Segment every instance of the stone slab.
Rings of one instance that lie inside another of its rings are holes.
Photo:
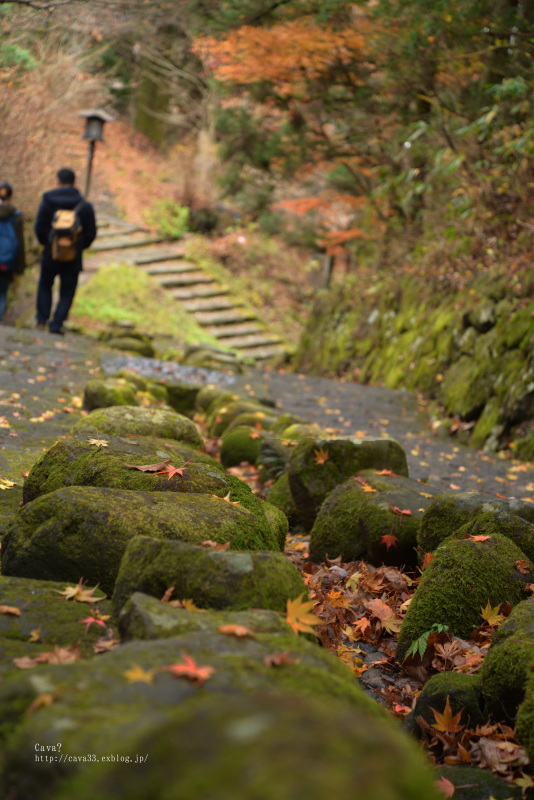
[[[214,325],[218,324],[223,326],[227,324],[232,324],[256,319],[255,314],[245,310],[237,309],[234,311],[195,312],[194,316],[197,322],[202,325]]]

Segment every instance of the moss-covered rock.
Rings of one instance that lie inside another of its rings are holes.
[[[482,691],[489,710],[497,719],[515,720],[519,704],[523,701],[529,668],[534,661],[534,598],[529,598],[516,606],[508,617],[496,631],[482,667]]]
[[[192,599],[199,608],[236,609],[263,608],[285,611],[287,599],[293,599],[306,591],[303,581],[294,565],[281,553],[271,552],[241,552],[210,549],[180,542],[140,537],[136,537],[130,541],[122,559],[113,597],[114,611],[118,613],[128,598],[135,592],[141,592],[159,599],[171,585],[175,587],[173,597],[179,599]]]
[[[282,441],[286,440],[290,442],[298,442],[310,438],[315,439],[324,437],[325,435],[324,431],[315,423],[293,423],[281,431],[279,435]]]
[[[278,543],[280,551],[284,551],[289,527],[288,519],[284,512],[273,504],[267,501],[262,501],[262,509],[265,516]]]
[[[266,411],[259,411],[255,412],[245,412],[234,418],[225,431],[228,432],[239,426],[247,426],[258,430],[269,431],[272,427],[276,420],[276,416],[265,412]]]
[[[218,437],[223,434],[234,419],[244,413],[260,414],[265,413],[265,408],[258,403],[252,401],[239,399],[226,402],[222,405],[210,406],[209,413],[207,419],[209,426],[209,435],[213,437]]]
[[[268,501],[284,513],[288,520],[289,524],[294,524],[297,520],[297,509],[291,494],[289,486],[289,480],[287,472],[283,472],[276,480],[269,491],[268,497]]]
[[[108,595],[112,592],[123,554],[130,539],[140,534],[197,543],[210,539],[223,544],[230,540],[232,548],[245,550],[254,549],[278,550],[279,540],[264,514],[255,515],[241,505],[234,505],[211,495],[152,492],[129,492],[113,489],[72,486],[40,497],[23,507],[8,528],[2,544],[2,570],[4,574],[41,579],[78,581],[82,576],[91,583],[98,583]]]
[[[505,800],[520,800],[523,796],[521,788],[507,781],[502,780],[487,769],[482,769],[478,767],[458,766],[438,766],[436,770],[436,779],[443,777],[454,785],[454,800]]]
[[[254,623],[255,611],[244,615],[242,624],[251,630],[253,637],[238,638],[219,631],[221,624],[234,624],[235,615],[231,612],[226,623],[223,614],[184,612],[195,620],[203,616],[202,624],[211,627],[166,639],[129,642],[91,661],[90,665],[76,664],[38,667],[38,675],[25,672],[0,685],[0,719],[10,718],[13,732],[6,744],[4,776],[0,791],[7,797],[13,786],[17,787],[19,800],[43,800],[52,796],[60,780],[79,771],[86,781],[88,773],[79,762],[49,763],[35,761],[35,744],[50,745],[62,742],[62,751],[73,756],[95,753],[97,758],[117,752],[118,743],[131,744],[131,737],[144,734],[153,723],[160,723],[174,710],[198,696],[207,697],[210,707],[216,697],[227,694],[234,706],[240,694],[248,701],[254,692],[266,692],[271,700],[280,697],[289,700],[289,695],[324,698],[332,704],[337,697],[351,714],[362,713],[365,720],[360,726],[367,741],[374,720],[399,738],[408,752],[414,752],[384,711],[361,691],[349,670],[333,655],[293,633],[284,622],[285,631],[280,631],[280,618],[273,612],[261,611],[259,626]],[[210,666],[213,672],[201,688],[192,681],[174,675],[164,668],[183,662],[186,655],[202,666]],[[30,717],[24,713],[45,688],[56,697],[53,703]],[[136,665],[150,673],[146,682],[129,679],[127,673]],[[287,652],[286,663],[277,668],[267,665],[265,658]],[[347,760],[354,761],[353,748],[347,748]],[[267,613],[273,618],[272,626],[266,621]],[[203,756],[203,769],[206,773],[206,762]],[[233,782],[229,790],[235,792]]]
[[[27,656],[33,658],[44,652],[49,652],[56,646],[65,648],[77,644],[84,659],[93,656],[93,646],[98,638],[104,634],[105,628],[94,624],[85,632],[81,625],[88,615],[89,606],[84,603],[68,601],[60,594],[65,588],[65,583],[27,579],[0,575],[0,595],[3,605],[21,610],[20,615],[8,614],[0,614],[0,675],[17,670],[12,659]],[[98,588],[94,594],[101,599],[95,604],[91,604],[92,615],[97,608],[101,615],[111,615],[111,603]]]
[[[276,435],[280,435],[292,425],[297,424],[309,424],[307,420],[299,416],[286,412],[279,415],[271,428],[272,433]]]
[[[131,434],[173,439],[181,441],[196,447],[203,447],[203,441],[195,426],[191,420],[177,413],[160,409],[125,406],[119,406],[95,410],[74,425],[72,431],[73,435],[96,437],[100,434],[106,434],[114,436],[126,436]]]
[[[105,436],[99,438],[107,446],[91,445],[86,437],[75,436],[58,442],[35,463],[25,481],[23,489],[23,500],[27,503],[42,495],[67,486],[95,486],[128,490],[177,492],[217,493],[229,484],[220,463],[206,454],[175,440],[152,437],[111,437]],[[182,474],[172,476],[139,470],[127,465],[142,466],[170,460],[176,468],[189,461]]]
[[[264,482],[272,479],[276,479],[287,470],[287,465],[292,451],[292,447],[287,440],[278,438],[272,434],[260,439],[259,452],[256,461],[256,463],[260,470],[260,479]]]
[[[197,411],[207,413],[212,405],[214,409],[216,404],[222,405],[228,402],[239,400],[241,395],[226,388],[222,388],[219,385],[208,383],[199,390],[195,400],[195,407]]]
[[[94,378],[85,385],[83,402],[84,408],[90,411],[99,408],[114,406],[136,406],[135,392],[131,385],[123,378],[110,378],[103,380]]]
[[[527,673],[525,696],[517,714],[517,718],[515,730],[518,739],[525,748],[531,763],[534,763],[534,665],[531,663]]]
[[[340,437],[328,439],[305,439],[296,446],[291,455],[288,467],[289,483],[292,495],[300,515],[305,525],[311,529],[321,505],[327,496],[335,487],[360,471],[368,469],[387,469],[401,475],[409,475],[404,451],[398,443],[391,439],[370,439],[362,440]]]
[[[500,498],[477,492],[459,492],[454,494],[443,494],[432,501],[423,515],[418,536],[418,545],[423,553],[433,552],[438,545],[465,524],[476,517],[498,511],[503,511],[511,515],[516,515],[534,524],[534,507],[530,504],[521,500]]]
[[[138,739],[132,752],[151,753],[147,762],[132,769],[119,765],[89,771],[65,788],[54,800],[94,800],[115,800],[117,785],[132,800],[143,800],[147,797],[206,798],[213,800],[266,800],[305,797],[309,800],[322,800],[326,797],[349,797],[358,786],[358,793],[367,800],[437,800],[438,794],[432,783],[432,775],[415,748],[391,727],[369,719],[360,711],[350,710],[340,704],[305,698],[255,695],[247,698],[215,698],[208,702],[200,698],[190,707],[174,712],[169,721],[153,727]]]
[[[133,336],[115,336],[106,342],[107,346],[115,349],[132,353],[140,356],[152,358],[155,356],[155,351],[150,342]]]
[[[256,429],[244,426],[240,426],[225,432],[222,437],[220,452],[220,459],[225,468],[238,465],[243,462],[251,464],[255,464],[257,458],[259,453],[261,436]]]
[[[344,560],[356,559],[368,551],[368,558],[374,563],[390,563],[390,556],[404,564],[415,563],[415,535],[418,529],[422,511],[429,503],[431,498],[439,494],[440,490],[430,486],[423,486],[416,481],[404,476],[394,475],[382,475],[373,470],[365,470],[336,487],[327,497],[321,506],[311,532],[310,545],[310,559],[320,562],[327,556],[333,558],[342,555]],[[396,554],[380,541],[384,534],[394,535],[402,543],[399,549],[399,541],[395,544]],[[412,510],[412,515],[401,515],[391,510],[389,503],[400,510]],[[386,493],[377,508],[376,503],[366,504],[367,498],[378,499],[380,493]],[[411,524],[399,534],[408,519]]]
[[[486,721],[487,716],[481,691],[481,679],[479,675],[471,675],[455,672],[443,672],[432,676],[423,688],[417,700],[413,715],[417,725],[417,717],[422,717],[425,722],[431,725],[437,724],[433,709],[442,715],[448,699],[453,715],[461,713],[459,720],[466,728],[475,729],[476,725],[481,725]]]
[[[419,585],[408,609],[398,637],[396,655],[399,660],[403,659],[411,644],[436,623],[447,625],[450,633],[466,639],[474,628],[482,623],[481,612],[489,600],[492,607],[508,601],[514,606],[524,598],[525,585],[530,581],[530,572],[523,574],[516,566],[517,560],[525,560],[525,555],[514,543],[499,534],[495,534],[483,541],[450,538],[444,541],[434,552],[434,557],[424,571]]]

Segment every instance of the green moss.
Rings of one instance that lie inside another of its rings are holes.
[[[278,477],[272,486],[268,495],[268,501],[282,511],[287,518],[289,523],[292,524],[297,520],[297,510],[290,491],[287,472],[284,473]]]
[[[432,709],[439,713],[443,713],[448,699],[453,715],[461,713],[460,721],[466,728],[475,729],[477,725],[482,725],[486,720],[487,716],[481,691],[481,679],[479,675],[471,675],[455,672],[444,672],[433,675],[425,685],[418,697],[414,713],[415,718],[420,716],[430,725],[437,723]]]
[[[402,565],[415,566],[417,562],[417,534],[422,516],[421,508],[429,500],[421,496],[418,490],[397,489],[383,492],[367,497],[361,504],[359,510],[359,527],[364,540],[368,559],[374,564]],[[397,541],[388,547],[382,540],[384,536],[394,536]],[[393,507],[409,513],[400,514],[393,511]]]
[[[175,440],[161,439],[154,437],[111,437],[102,439],[108,446],[91,445],[86,438],[76,436],[57,443],[40,458],[32,468],[24,484],[23,499],[27,503],[42,495],[67,486],[92,486],[139,491],[214,493],[227,488],[228,482],[220,464],[213,458]],[[187,462],[182,475],[177,474],[169,478],[168,474],[140,471],[129,465],[143,466],[170,460],[174,466],[178,467]]]
[[[455,800],[501,800],[520,800],[524,796],[520,787],[508,781],[502,780],[496,775],[488,770],[477,767],[459,766],[438,766],[436,770],[436,779],[442,777],[451,782],[455,789]]]
[[[397,659],[403,659],[411,644],[436,623],[448,625],[449,633],[466,639],[475,627],[482,623],[481,612],[489,600],[492,607],[509,601],[513,606],[523,599],[525,584],[530,580],[528,572],[525,576],[516,569],[516,561],[525,559],[523,552],[509,540],[497,533],[484,541],[447,539],[438,547],[430,564],[425,568],[419,585],[408,609],[397,641]]]
[[[244,426],[239,426],[225,432],[222,438],[220,452],[220,459],[225,468],[238,465],[243,462],[251,464],[255,464],[257,458],[259,453],[261,437],[257,430]]]
[[[474,359],[470,356],[463,356],[450,367],[437,395],[449,414],[457,414],[462,419],[468,421],[478,418],[490,395],[489,374],[490,367],[489,356],[487,361]]]
[[[208,413],[209,435],[213,437],[221,436],[235,418],[244,413],[261,414],[266,414],[265,407],[261,406],[260,404],[245,400],[238,400],[225,403],[222,405],[217,405],[213,409],[213,402],[210,406]]]
[[[390,469],[399,474],[407,475],[408,471],[404,449],[393,439],[372,439],[360,440],[348,438],[333,438],[331,439],[306,439],[299,443],[292,453],[288,466],[289,482],[291,492],[300,515],[305,525],[311,529],[321,505],[331,490],[349,477],[365,469],[373,468],[377,470]],[[323,458],[317,460],[317,454],[320,451],[326,454],[326,458],[322,464]]]
[[[147,537],[135,537],[128,545],[121,563],[113,597],[113,606],[116,615],[134,592],[141,592],[159,600],[170,586],[174,586],[173,599],[191,599],[199,608],[228,609],[244,610],[254,608],[262,608],[285,612],[287,599],[293,599],[306,592],[306,587],[296,568],[281,552],[243,552],[214,550],[180,542],[151,539]],[[159,635],[174,636],[165,623]],[[169,613],[171,617],[174,611],[171,607]]]
[[[122,336],[109,339],[106,343],[108,347],[131,353],[139,356],[151,358],[155,357],[155,350],[149,342],[139,340],[139,339],[127,336]]]
[[[486,404],[473,430],[471,441],[472,446],[476,448],[482,448],[492,434],[499,434],[502,432],[503,416],[500,409],[500,405],[496,398],[490,398]]]
[[[296,424],[307,424],[306,420],[293,414],[286,412],[278,416],[275,423],[271,427],[272,434],[281,434],[290,426]]]
[[[197,447],[202,447],[203,441],[192,421],[182,415],[161,409],[120,406],[107,408],[96,409],[73,426],[72,431],[73,435],[96,437],[99,433],[115,436],[126,436],[131,434],[173,439],[179,440]]]
[[[531,663],[528,669],[526,683],[525,698],[519,708],[515,730],[518,739],[525,748],[531,763],[534,762],[534,667]]]
[[[489,710],[497,719],[515,720],[517,710],[524,697],[529,668],[534,661],[534,599],[530,598],[518,604],[507,619],[502,623],[493,636],[492,643],[484,661],[482,671],[482,691]]]
[[[112,592],[123,554],[130,539],[141,533],[155,537],[197,543],[210,539],[223,544],[230,541],[232,548],[246,550],[279,550],[279,533],[271,527],[261,507],[261,501],[250,494],[259,505],[257,515],[247,510],[245,506],[226,503],[211,495],[152,492],[127,492],[119,490],[72,486],[40,497],[22,508],[7,530],[2,547],[2,570],[4,574],[43,579],[77,581],[83,576],[89,582],[98,583],[108,595]]]
[[[105,380],[93,379],[86,384],[84,391],[84,406],[88,411],[98,408],[121,405],[132,406],[136,405],[136,400],[134,391],[132,387],[126,380],[121,378],[113,379],[110,378]]]
[[[257,412],[246,412],[235,417],[227,428],[226,433],[237,427],[244,426],[265,431],[270,431],[277,417],[269,414],[264,411]]]

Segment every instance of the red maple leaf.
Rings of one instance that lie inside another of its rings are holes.
[[[388,552],[391,546],[396,546],[398,539],[396,536],[389,534],[382,536],[381,540],[381,544],[382,543],[386,545]]]
[[[189,459],[179,468],[174,467],[172,464],[168,464],[160,471],[155,474],[168,474],[169,481],[176,473],[183,477],[183,471],[187,463],[188,463],[193,459]]]
[[[194,682],[197,686],[201,686],[204,682],[210,678],[215,671],[214,667],[207,665],[201,666],[196,663],[191,657],[186,654],[182,654],[183,663],[178,663],[162,668],[162,670],[167,671],[177,677],[184,677]]]
[[[105,627],[105,622],[94,617],[90,616],[87,618],[79,621],[80,624],[86,624],[85,633],[87,633],[92,624],[96,624]]]

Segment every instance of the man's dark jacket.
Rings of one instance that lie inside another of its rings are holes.
[[[57,209],[73,209],[83,198],[75,186],[65,185],[44,193],[36,217],[34,229],[39,242],[44,248],[41,258],[41,263],[43,267],[63,266],[67,263],[72,263],[80,272],[82,268],[82,251],[90,246],[96,236],[96,224],[93,206],[88,201],[84,201],[78,212],[79,218],[82,226],[82,230],[78,240],[78,250],[76,259],[72,262],[57,262],[52,259],[50,237],[52,221]]]

